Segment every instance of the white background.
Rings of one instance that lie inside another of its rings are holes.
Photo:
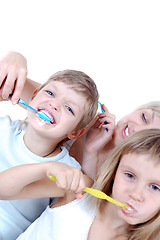
[[[122,116],[130,112],[140,105],[150,101],[160,100],[159,91],[160,71],[160,1],[152,0],[153,1],[129,0],[123,1],[119,0],[115,1],[101,0],[25,0],[0,0],[0,55],[9,50],[13,50],[21,52],[28,59],[28,77],[42,83],[52,74],[60,70],[67,69],[72,69],[84,71],[94,79],[97,84],[99,90],[101,102],[105,103],[109,110],[117,116],[117,120]],[[9,114],[15,118],[24,118],[24,111],[20,110],[18,106],[13,106],[9,103],[0,103],[1,111],[1,115]]]

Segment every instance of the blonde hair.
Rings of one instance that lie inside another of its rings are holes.
[[[65,71],[60,71],[54,74],[43,84],[39,87],[37,92],[36,94],[49,83],[53,81],[57,81],[62,82],[68,85],[75,91],[83,96],[86,100],[85,108],[84,113],[82,117],[79,122],[78,127],[77,125],[76,129],[81,129],[87,126],[93,119],[96,115],[98,107],[98,97],[99,97],[97,88],[95,83],[88,75],[83,72],[74,70],[63,70]]]
[[[159,114],[160,114],[160,101],[152,101],[154,102],[149,102],[138,107],[136,110],[150,109]]]
[[[113,184],[113,180],[122,157],[123,156],[129,153],[146,154],[150,154],[156,162],[160,165],[160,129],[146,129],[141,131],[133,133],[132,135],[128,137],[118,146],[109,152],[106,156],[106,160],[103,164],[100,170],[95,187],[100,190],[104,192],[108,195],[111,195]],[[128,240],[156,240],[160,239],[160,210],[154,217],[147,222],[133,226],[131,226],[128,235]],[[104,202],[102,200],[100,203]]]

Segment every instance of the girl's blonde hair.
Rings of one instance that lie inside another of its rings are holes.
[[[136,110],[149,109],[150,109],[159,114],[160,114],[160,101],[152,101],[154,102],[149,102],[138,107]]]
[[[88,75],[83,72],[74,70],[63,70],[65,71],[60,71],[54,74],[43,84],[37,89],[37,93],[48,84],[53,81],[57,81],[62,82],[68,85],[75,91],[83,96],[86,100],[85,108],[84,113],[82,119],[80,119],[79,123],[76,129],[81,129],[87,126],[92,120],[96,115],[98,107],[98,96],[99,98],[97,87],[95,83]]]
[[[112,191],[113,184],[113,180],[115,176],[120,161],[123,156],[129,153],[145,154],[149,154],[151,156],[151,160],[153,160],[160,164],[160,129],[146,129],[141,131],[133,133],[133,134],[125,139],[122,143],[112,150],[106,155],[106,160],[103,164],[100,170],[95,187],[100,190],[104,192],[108,195],[111,195]],[[129,234],[128,239],[131,240],[156,240],[160,239],[160,210],[154,217],[145,223],[136,225],[131,227],[128,234]],[[104,201],[106,200],[101,200]]]

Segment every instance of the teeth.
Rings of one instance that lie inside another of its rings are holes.
[[[128,127],[126,127],[125,132],[126,136],[129,136]]]
[[[127,209],[129,211],[133,211],[133,208],[132,208],[128,206]]]
[[[44,113],[51,119],[52,123],[54,123],[55,122],[52,115],[46,110],[44,109],[40,109],[38,110]]]

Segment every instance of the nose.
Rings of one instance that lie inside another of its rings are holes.
[[[144,198],[144,196],[143,189],[136,187],[129,192],[129,196],[134,200],[136,201],[143,202]]]
[[[58,100],[53,99],[55,100],[50,103],[51,108],[57,111],[60,109],[60,102],[59,104]]]
[[[132,132],[135,133],[133,132],[138,132],[144,129],[146,129],[146,126],[140,125],[134,125],[132,128]]]

